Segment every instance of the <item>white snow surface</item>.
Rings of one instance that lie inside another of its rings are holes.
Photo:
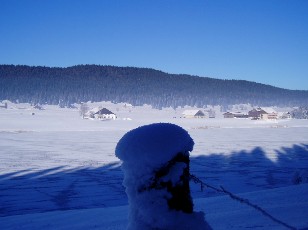
[[[308,190],[307,186],[308,164],[308,120],[296,120],[254,121],[246,119],[181,119],[183,110],[199,108],[186,108],[156,110],[149,106],[135,107],[126,107],[122,104],[113,104],[109,102],[89,103],[90,107],[102,106],[115,112],[119,119],[112,121],[82,120],[77,109],[63,109],[56,106],[44,105],[45,110],[35,110],[28,104],[17,104],[9,103],[9,109],[0,109],[0,229],[125,229],[127,225],[128,203],[126,194],[122,185],[123,173],[120,167],[121,163],[115,155],[116,145],[124,134],[138,127],[154,123],[172,123],[184,128],[194,140],[194,150],[190,153],[191,163],[190,167],[191,173],[208,183],[218,187],[222,185],[228,190],[246,198],[264,208],[276,217],[287,223],[300,229],[308,228],[307,218],[308,214]],[[209,189],[201,191],[200,186],[192,183],[191,188],[196,211],[206,212],[206,221],[215,229],[285,229],[253,210]],[[223,117],[216,110],[218,117]]]
[[[89,209],[62,211],[57,211],[4,217],[0,218],[0,226],[4,229],[8,229],[51,230],[55,229],[66,230],[102,229],[107,230],[125,230],[128,223],[127,212],[128,214],[128,206],[113,207]],[[213,229],[259,229],[278,230],[286,228],[270,220],[250,207],[241,204],[230,199],[226,196],[219,196],[210,198],[194,199],[195,209],[206,211],[206,220]],[[275,189],[271,189],[255,192],[240,194],[238,195],[258,204],[278,218],[299,229],[307,229],[308,224],[307,213],[308,201],[307,197],[308,189],[308,184],[297,185]]]

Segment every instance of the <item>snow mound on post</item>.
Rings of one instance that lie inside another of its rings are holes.
[[[190,195],[189,180],[189,152],[193,150],[194,143],[187,131],[176,125],[168,123],[158,123],[139,127],[130,131],[121,138],[116,147],[116,156],[123,161],[122,166],[124,173],[124,178],[123,185],[125,186],[130,208],[129,209],[129,220],[127,230],[151,230],[155,229],[174,230],[205,230],[210,228],[204,219],[204,212],[193,212],[193,203]]]
[[[127,163],[131,163],[137,165],[140,163],[147,165],[148,167],[155,168],[159,167],[166,162],[172,159],[177,154],[180,152],[189,154],[189,151],[192,151],[194,143],[192,138],[189,136],[188,132],[179,126],[173,124],[167,123],[158,123],[154,124],[146,125],[130,131],[123,136],[118,143],[115,151],[118,158]]]

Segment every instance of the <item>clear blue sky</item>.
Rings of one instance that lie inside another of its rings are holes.
[[[164,0],[51,0],[0,0],[0,64],[18,64],[67,67],[78,64],[94,64],[124,66],[147,67],[171,73],[184,73],[194,75],[225,79],[241,79],[268,84],[284,88],[308,90],[308,0]]]

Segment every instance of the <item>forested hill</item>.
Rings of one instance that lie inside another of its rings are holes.
[[[81,65],[64,68],[38,67],[6,65],[0,65],[0,100],[8,99],[12,101],[46,104],[58,104],[65,106],[75,103],[90,101],[106,101],[131,103],[133,105],[138,105],[149,104],[157,108],[173,106],[174,107],[187,105],[201,107],[208,105],[229,105],[234,104],[249,103],[255,106],[307,106],[308,102],[308,91],[291,90],[283,89],[267,85],[251,82],[239,80],[224,80],[186,75],[170,74],[155,70],[146,68],[123,67],[90,65]]]

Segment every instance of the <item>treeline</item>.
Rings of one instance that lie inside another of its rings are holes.
[[[293,118],[300,119],[308,119],[308,107],[300,107],[298,108],[297,108],[292,111],[291,110],[291,115]]]
[[[26,102],[34,104],[58,104],[61,106],[68,106],[74,103],[93,101],[111,101],[115,103],[126,102],[135,105],[149,104],[157,108],[185,106],[185,105],[201,107],[208,105],[219,105],[226,106],[234,104],[249,104],[257,106],[306,106],[308,101],[308,91],[292,90],[283,89],[253,82],[238,80],[225,80],[177,74],[170,74],[152,69],[145,68],[123,67],[91,65],[81,65],[64,68],[52,67],[37,67],[18,65],[0,65],[0,100],[7,99],[13,101]]]

